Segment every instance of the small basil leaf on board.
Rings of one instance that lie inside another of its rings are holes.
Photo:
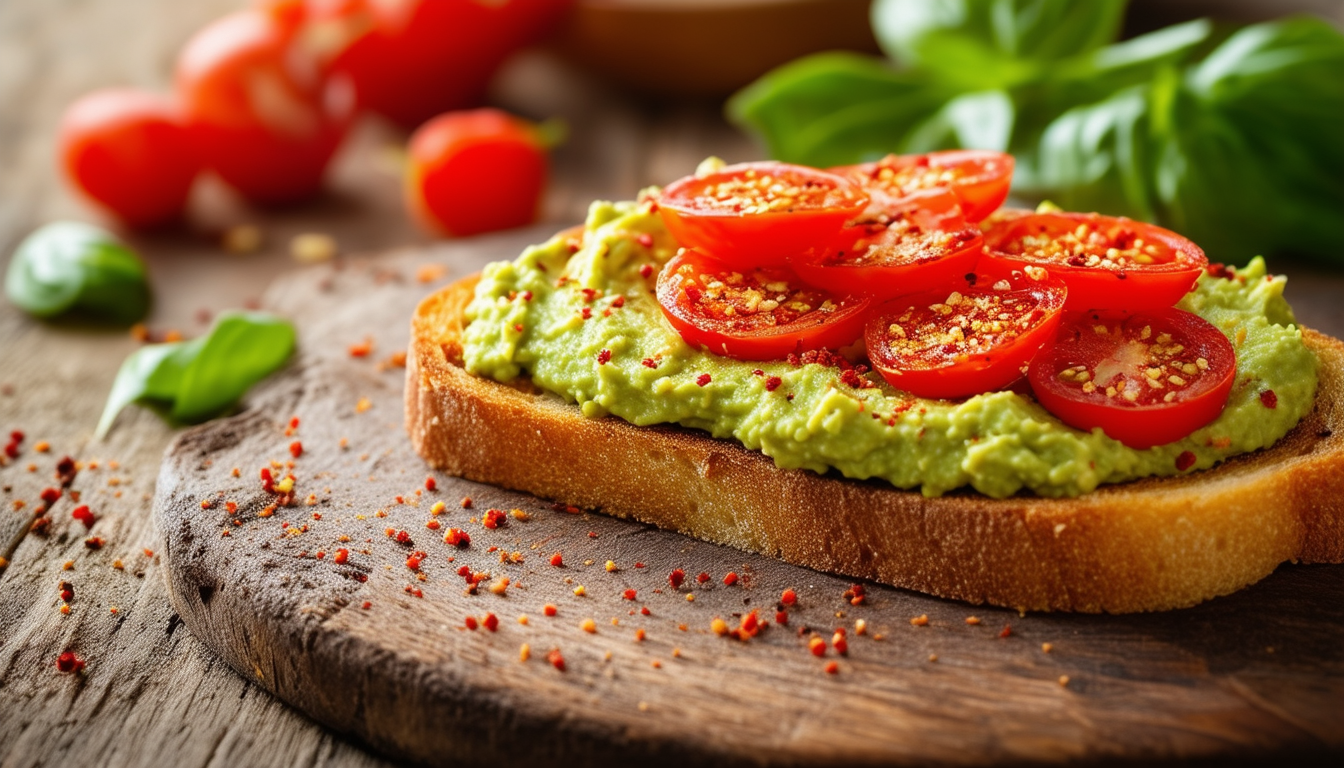
[[[124,361],[117,375],[96,432],[98,438],[105,436],[122,409],[135,402],[157,406],[179,422],[201,421],[221,413],[239,399],[253,385],[283,365],[291,355],[295,344],[295,331],[288,321],[270,314],[255,312],[228,312],[220,315],[207,335],[190,341],[151,345],[138,349]]]
[[[56,222],[38,229],[21,242],[14,254],[6,276],[5,287],[7,296],[16,306],[35,317],[48,318],[70,315],[127,325],[145,318],[150,306],[150,294],[145,265],[137,255],[110,233],[91,225],[75,222]]]

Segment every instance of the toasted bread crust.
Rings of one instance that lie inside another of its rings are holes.
[[[1237,590],[1264,577],[1286,560],[1332,564],[1344,561],[1344,342],[1307,330],[1303,336],[1321,361],[1318,400],[1308,416],[1277,445],[1180,478],[1154,478],[1110,486],[1070,500],[1023,497],[992,499],[967,493],[930,498],[877,481],[861,482],[778,468],[768,457],[734,443],[676,427],[636,427],[617,418],[586,419],[576,407],[521,382],[509,386],[469,375],[461,367],[464,312],[478,279],[472,276],[422,301],[413,318],[407,373],[406,419],[413,446],[432,466],[450,473],[639,521],[801,565],[975,603],[988,603],[1022,609],[1120,613],[1184,607]]]

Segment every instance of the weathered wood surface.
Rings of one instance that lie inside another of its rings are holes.
[[[162,543],[150,516],[150,500],[164,447],[176,434],[148,413],[131,409],[104,444],[89,440],[117,364],[135,346],[124,334],[34,323],[0,301],[0,430],[23,429],[29,434],[20,460],[0,471],[0,554],[11,563],[0,571],[0,765],[379,765],[384,760],[309,720],[236,673],[186,631],[169,601],[161,563]],[[61,187],[52,162],[53,131],[62,108],[80,93],[102,86],[127,85],[166,89],[174,52],[190,33],[243,0],[4,0],[0,10],[0,263],[24,234],[52,218],[96,218]],[[135,239],[150,264],[159,299],[150,326],[194,334],[204,328],[199,313],[243,305],[260,297],[270,279],[293,266],[286,253],[290,236],[311,230],[334,234],[347,254],[426,242],[405,220],[387,147],[401,138],[377,126],[364,126],[335,166],[329,194],[312,204],[278,212],[251,212],[209,187],[196,200],[193,227]],[[629,195],[640,186],[678,176],[707,153],[747,160],[754,151],[717,118],[715,106],[636,104],[535,57],[515,65],[496,89],[495,101],[532,116],[562,115],[573,127],[571,141],[556,154],[556,175],[544,216],[556,226],[576,222],[591,198]],[[1337,669],[1338,649],[1317,647],[1314,633],[1338,616],[1314,602],[1339,591],[1328,569],[1287,569],[1255,589],[1279,616],[1302,623],[1247,630],[1257,619],[1216,603],[1150,626],[1151,638],[1136,653],[1180,648],[1180,662],[1164,669],[1236,673],[1244,698],[1256,701],[1281,735],[1295,717],[1304,735],[1338,723],[1339,701],[1322,681],[1308,697],[1312,707],[1285,700],[1273,687],[1276,663],[1292,667],[1302,679]],[[32,506],[13,512],[12,501],[34,502],[62,454],[99,462],[100,469],[82,471],[74,484],[101,517],[91,533],[69,519],[70,499],[58,501],[49,537],[17,535],[29,525]],[[1344,336],[1344,279],[1292,268],[1290,295],[1304,322]],[[261,252],[243,257],[224,254],[214,236],[222,226],[242,221],[258,223],[268,237]],[[57,674],[53,659],[70,648],[90,661],[82,677]],[[951,631],[965,609],[954,607],[941,617],[931,612],[936,639]],[[58,613],[57,584],[65,579],[77,588],[70,616]],[[1237,660],[1246,648],[1273,644],[1277,653],[1249,664]],[[921,660],[939,644],[908,645],[910,667]],[[108,539],[102,551],[87,550],[82,541],[91,534]],[[49,454],[31,450],[43,439],[52,445]],[[1109,629],[1063,628],[1105,635]]]
[[[614,755],[676,761],[689,755],[738,761],[962,763],[1292,755],[1304,758],[1344,755],[1344,567],[1284,567],[1259,586],[1191,610],[1148,616],[1027,616],[870,586],[863,607],[843,603],[847,581],[601,515],[556,513],[545,501],[439,475],[435,492],[420,493],[428,470],[408,446],[401,428],[402,371],[378,369],[377,357],[352,361],[346,347],[371,333],[378,351],[405,348],[407,311],[427,289],[413,281],[417,255],[281,280],[267,302],[298,317],[306,345],[297,363],[253,398],[248,412],[186,432],[166,454],[155,502],[174,600],[191,630],[244,675],[320,719],[390,752],[427,761],[564,758],[597,763]],[[257,517],[273,501],[256,480],[259,467],[289,458],[285,424],[299,416],[296,498],[313,500]],[[710,624],[757,608],[769,619],[785,586],[800,592],[788,623],[744,644],[711,633]],[[848,628],[850,649],[833,678],[807,650],[806,626],[828,638],[837,627]],[[489,249],[449,248],[427,256],[459,276],[490,256]],[[524,510],[531,518],[489,531],[478,521],[487,507]],[[477,595],[464,594],[463,567],[490,574]],[[470,532],[471,547],[456,549],[440,541],[448,526]],[[497,615],[499,632],[466,629],[465,619]],[[693,576],[679,591],[670,589],[666,575],[678,566]],[[436,500],[447,503],[437,531],[425,528]],[[557,673],[543,656],[559,647],[568,669]],[[504,597],[483,589],[501,576],[513,580]],[[417,574],[405,562],[416,550],[427,554]],[[384,532],[407,530],[413,541],[402,545]],[[340,546],[350,549],[347,565],[330,560]],[[730,588],[720,582],[730,570],[745,578]],[[578,626],[585,617],[596,620],[595,635]],[[519,662],[521,644],[530,644],[532,659]],[[546,603],[558,605],[558,617],[542,616]],[[548,564],[561,551],[565,568]],[[513,551],[523,563],[501,563]]]

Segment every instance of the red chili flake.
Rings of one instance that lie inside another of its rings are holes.
[[[846,655],[848,650],[847,640],[843,629],[837,629],[833,635],[831,643],[836,652],[842,655]]]
[[[399,530],[394,537],[399,544],[409,544],[413,543],[409,533],[404,530]]]
[[[484,527],[491,529],[496,529],[502,526],[507,518],[507,513],[502,510],[496,509],[488,509],[485,513],[482,520]]]
[[[777,611],[775,615],[775,623],[781,625],[788,625],[788,614],[783,611]]]
[[[436,479],[432,476],[427,476],[424,484],[425,490],[432,492],[436,491],[437,487],[437,483]]]
[[[580,313],[582,318],[586,320],[592,318],[592,312],[591,308],[587,307],[583,307]]]
[[[734,572],[728,572],[723,579],[723,583],[727,586],[732,586],[736,584],[739,579],[738,575]]]
[[[369,610],[372,606],[371,601],[364,601],[360,607],[364,610]]]
[[[457,574],[463,577],[470,577],[471,573],[470,566],[464,565],[458,569]]]
[[[471,497],[465,497],[460,501],[460,506],[464,509],[468,509],[472,508],[473,504]]]
[[[262,467],[260,470],[260,477],[263,486],[263,490],[268,493],[274,493],[274,477],[270,467]]]
[[[34,519],[30,526],[30,531],[39,535],[45,535],[49,528],[51,521],[49,517],[44,516]]]
[[[1278,399],[1276,394],[1272,389],[1263,391],[1260,395],[1260,400],[1265,407],[1270,409],[1274,409],[1277,407]]]
[[[632,601],[637,598],[637,591],[634,589],[626,589],[623,593],[624,599]]]
[[[788,588],[781,593],[781,603],[787,606],[794,606],[797,602],[797,595],[794,589]]]
[[[652,358],[644,358],[641,362],[642,366],[652,369],[656,369],[658,366],[658,362]]]
[[[410,594],[417,598],[423,598],[423,592],[418,588],[412,588],[408,590]]]
[[[586,534],[589,538],[594,539],[598,538],[599,534],[595,531],[590,531]]]
[[[810,652],[815,656],[820,657],[824,656],[826,651],[826,642],[819,636],[814,635],[809,641],[808,647]]]
[[[96,520],[95,516],[92,514],[88,505],[81,505],[73,510],[71,514],[72,518],[78,520],[84,524],[86,528],[92,528]]]
[[[998,635],[999,638],[1006,638],[1012,635],[1012,629],[1011,625],[1005,625],[1004,627]]]
[[[546,604],[543,608],[543,614],[548,617],[553,617],[557,615],[557,607],[552,604]]]
[[[611,303],[611,307],[616,309],[622,308],[625,304],[625,296],[617,296]]]
[[[709,581],[711,577],[707,572],[700,572],[696,577],[696,581],[701,584],[705,583]]]
[[[425,528],[432,530],[437,530],[442,526],[437,519],[431,519],[425,523]]]
[[[470,542],[470,537],[468,533],[460,529],[450,527],[444,538],[445,543],[454,546],[462,548],[469,546]]]
[[[681,586],[687,576],[683,569],[678,568],[673,570],[668,576],[668,580],[671,587],[675,590]]]
[[[494,632],[497,630],[499,624],[499,620],[494,613],[487,613],[482,622],[484,627],[489,631]]]
[[[651,612],[647,606],[642,606],[640,610],[641,614],[646,616],[651,615]]]
[[[75,673],[81,671],[85,666],[85,662],[77,657],[75,653],[68,651],[59,655],[55,663],[58,670],[63,673]]]
[[[339,565],[343,565],[348,562],[349,554],[348,549],[340,548],[334,553],[333,562]]]
[[[410,569],[414,571],[419,569],[423,560],[426,555],[422,552],[416,552],[408,557],[405,564]]]
[[[42,490],[40,494],[40,498],[48,507],[51,505],[61,497],[62,493],[60,489],[48,487]]]
[[[362,358],[367,356],[371,353],[373,346],[373,340],[367,336],[363,342],[350,345],[348,349],[349,355],[356,358]]]
[[[563,567],[563,558],[561,553],[557,552],[558,553],[553,554],[549,561],[552,566],[557,567]]]
[[[1192,467],[1196,462],[1196,457],[1194,453],[1187,450],[1178,455],[1175,460],[1175,465],[1178,471],[1185,471]]]
[[[705,373],[696,378],[696,384],[701,387],[707,386],[712,380],[710,374]]]
[[[99,550],[105,545],[106,541],[104,538],[97,536],[93,536],[86,539],[84,543],[87,548],[93,550]]]
[[[546,656],[548,662],[556,669],[561,672],[565,671],[565,661],[559,649],[552,649]]]
[[[602,349],[597,356],[597,361],[599,365],[604,365],[610,361],[612,354],[609,349]]]
[[[650,248],[653,246],[654,242],[652,235],[646,232],[637,235],[635,239],[639,245],[646,248]]]
[[[474,631],[478,628],[478,623],[475,617],[467,616],[465,620],[465,625],[467,629]]]
[[[771,376],[766,381],[764,386],[767,391],[772,392],[776,390],[782,383],[782,379],[777,376]]]
[[[69,487],[75,479],[78,472],[75,461],[68,455],[59,460],[55,468],[55,475],[57,479],[62,487]]]
[[[290,419],[289,425],[289,429],[295,430],[299,427],[300,423],[299,417],[295,416]]]
[[[62,580],[59,584],[60,599],[64,602],[69,602],[73,600],[74,596],[73,584]]]
[[[643,264],[639,269],[639,273],[642,277],[647,279],[649,277],[653,274],[654,270],[652,266],[647,264]]]
[[[320,550],[315,553],[315,558],[321,560],[325,558],[325,551]]]
[[[1235,272],[1222,263],[1210,262],[1205,269],[1206,273],[1213,277],[1231,279],[1235,277]]]
[[[236,502],[228,501],[225,506],[226,506],[226,511],[230,514],[236,513],[237,507]]]
[[[830,661],[825,665],[824,669],[825,673],[830,675],[834,675],[838,674],[839,670],[839,664],[835,661]]]
[[[4,451],[6,456],[11,459],[19,457],[19,448],[18,443],[10,441],[5,447]]]

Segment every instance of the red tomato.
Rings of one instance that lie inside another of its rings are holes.
[[[738,267],[781,264],[811,248],[826,245],[840,232],[844,224],[858,215],[868,203],[868,196],[845,178],[807,167],[774,162],[736,164],[706,175],[685,177],[667,186],[658,199],[659,213],[673,236],[682,246],[703,250]]]
[[[947,190],[931,189],[913,195],[898,209],[876,222],[847,224],[836,244],[823,249],[815,249],[793,261],[792,265],[799,277],[810,284],[841,293],[852,293],[884,298],[924,291],[952,284],[973,270],[981,255],[982,239],[979,229],[963,220],[956,196]]]
[[[972,223],[979,222],[999,207],[1008,196],[1014,165],[1014,157],[1000,152],[980,150],[954,150],[918,155],[890,155],[877,162],[831,169],[857,182],[872,193],[879,205],[883,199],[897,201],[917,191],[934,188],[950,189],[958,196],[966,219]]]
[[[1032,362],[1028,376],[1034,393],[1044,407],[1067,424],[1086,431],[1099,427],[1109,436],[1132,448],[1143,449],[1179,440],[1218,417],[1225,405],[1234,381],[1236,362],[1233,346],[1218,329],[1196,315],[1175,308],[1136,314],[1111,314],[1087,313],[1075,315],[1059,329],[1054,343]]]
[[[1064,284],[1040,269],[1034,279],[1020,272],[1012,276],[984,271],[963,277],[957,288],[926,292],[889,301],[870,316],[864,333],[870,360],[892,386],[923,398],[960,398],[1000,389],[1021,378],[1029,362],[1058,328],[1066,293]]]
[[[353,116],[353,93],[346,79],[327,77],[321,56],[306,44],[302,26],[273,8],[238,12],[210,24],[190,40],[178,59],[176,83],[188,129],[202,158],[223,180],[256,203],[279,204],[305,199],[319,190],[326,167],[341,141]]]
[[[1106,309],[1141,310],[1171,307],[1191,290],[1208,262],[1202,250],[1188,239],[1166,229],[1124,218],[1078,213],[1046,213],[1001,220],[985,233],[985,248],[991,256],[1018,264],[1035,264],[1047,266],[1068,285],[1070,310]]]
[[[58,150],[63,170],[71,183],[130,227],[152,227],[180,217],[200,165],[175,108],[159,96],[129,89],[109,89],[90,94],[73,103],[64,114],[59,131]]]
[[[379,113],[410,130],[441,112],[480,105],[491,77],[510,53],[541,38],[561,17],[573,0],[510,0],[506,2],[475,0],[398,0],[394,2],[365,0],[371,13],[371,33],[355,41],[336,61],[336,68],[352,77],[362,107]]]
[[[855,342],[862,333],[864,314],[870,303],[866,298],[835,295],[802,285],[795,275],[783,268],[762,268],[740,271],[703,253],[687,250],[670,260],[657,278],[657,297],[665,316],[688,344],[740,360],[775,360],[796,353],[820,349],[837,349]]]
[[[461,236],[521,226],[535,221],[547,178],[547,156],[534,127],[496,109],[481,109],[444,114],[425,124],[411,136],[405,188],[406,203],[424,227],[447,234]]]

